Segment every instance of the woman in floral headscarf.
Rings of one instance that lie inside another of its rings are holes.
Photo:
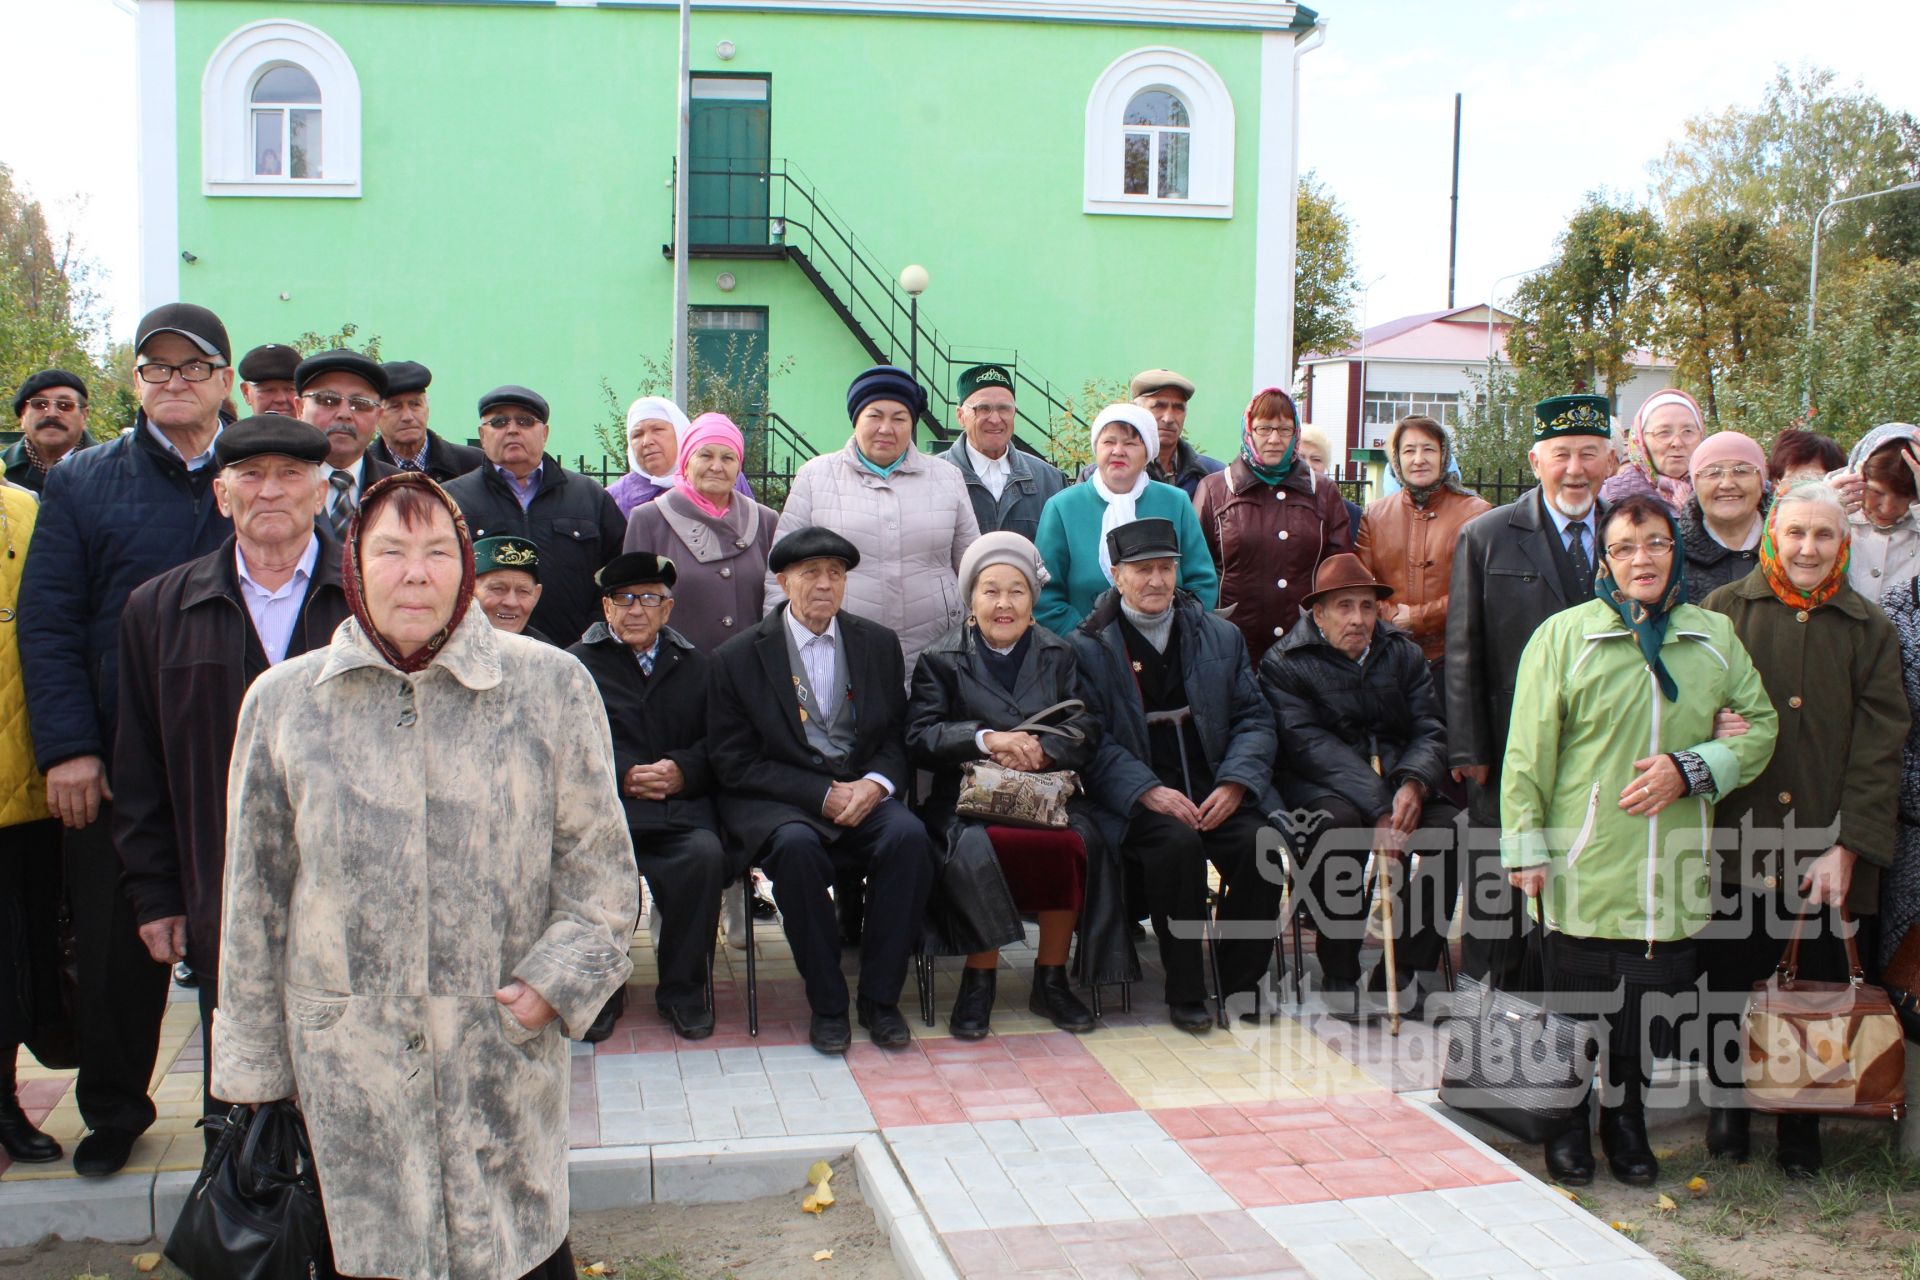
[[[1865,926],[1878,910],[1881,870],[1894,864],[1902,756],[1911,721],[1894,623],[1849,584],[1850,528],[1841,496],[1818,483],[1798,485],[1779,498],[1765,523],[1758,569],[1705,597],[1704,607],[1727,615],[1764,680],[1788,750],[1777,752],[1762,774],[1718,803],[1716,821],[1725,841],[1716,858],[1718,888],[1714,921],[1700,941],[1701,962],[1718,1007],[1711,1015],[1709,1151],[1738,1161],[1748,1158],[1749,1113],[1740,1103],[1742,1049],[1736,1021],[1747,992],[1775,968],[1796,916],[1808,914],[1800,970],[1809,979],[1844,981],[1849,968],[1837,931],[1840,907]],[[1817,1117],[1781,1115],[1775,1159],[1791,1177],[1812,1177],[1822,1165]]]
[[[1656,392],[1641,405],[1633,420],[1627,443],[1627,461],[1601,486],[1601,499],[1610,505],[1638,492],[1657,495],[1674,515],[1681,515],[1694,491],[1689,475],[1692,455],[1706,435],[1703,413],[1693,397],[1675,387]]]
[[[1550,617],[1530,638],[1519,667],[1514,715],[1501,771],[1502,859],[1516,888],[1538,901],[1543,928],[1543,967],[1557,1010],[1603,1020],[1603,1069],[1610,1097],[1602,1101],[1600,1133],[1612,1174],[1625,1183],[1649,1185],[1659,1173],[1646,1133],[1644,1094],[1653,1059],[1677,1048],[1673,1022],[1645,1016],[1647,996],[1686,990],[1697,978],[1694,937],[1707,923],[1715,801],[1758,776],[1773,752],[1776,718],[1762,681],[1727,617],[1685,603],[1685,565],[1673,516],[1656,496],[1634,494],[1608,512],[1603,525],[1595,598]],[[1547,1170],[1564,1185],[1582,1185],[1594,1176],[1588,1113],[1582,1105],[1573,1124],[1546,1143]],[[1724,707],[1746,722],[1744,733],[1716,738],[1716,715]]]

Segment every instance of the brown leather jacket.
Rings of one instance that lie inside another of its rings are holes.
[[[1404,629],[1413,635],[1430,661],[1445,653],[1448,598],[1454,553],[1460,530],[1466,523],[1492,507],[1485,499],[1441,488],[1423,508],[1415,506],[1405,489],[1368,504],[1356,540],[1356,553],[1373,577],[1393,589],[1394,595],[1383,603],[1383,617],[1392,613],[1395,605],[1409,605],[1411,614]]]
[[[1347,507],[1335,482],[1301,464],[1294,467],[1277,489],[1260,481],[1240,458],[1223,470],[1203,478],[1193,499],[1207,545],[1220,577],[1220,607],[1234,607],[1229,619],[1244,635],[1253,664],[1298,620],[1301,597],[1311,592],[1316,569],[1326,557],[1354,550]]]

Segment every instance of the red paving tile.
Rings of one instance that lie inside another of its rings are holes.
[[[956,1232],[941,1237],[965,1280],[1031,1280],[1059,1276],[1082,1280],[1110,1276],[1139,1280],[1161,1277],[1296,1277],[1306,1280],[1306,1272],[1293,1257],[1245,1213],[1226,1212],[1114,1222]]]
[[[881,1127],[966,1121],[977,1122],[1072,1116],[1138,1110],[1137,1103],[1070,1034],[1058,1032],[970,1041],[937,1039],[917,1040],[906,1051],[885,1052],[865,1043],[852,1046],[847,1061]]]

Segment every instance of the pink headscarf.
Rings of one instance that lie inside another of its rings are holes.
[[[745,456],[744,438],[738,427],[724,414],[709,412],[694,418],[689,426],[680,432],[679,447],[673,478],[674,485],[690,502],[713,518],[721,519],[728,509],[714,504],[698,492],[687,477],[687,465],[690,458],[703,444],[720,443],[729,446],[744,463]]]
[[[1652,459],[1644,438],[1648,420],[1655,410],[1673,404],[1681,405],[1689,411],[1696,425],[1705,433],[1704,416],[1697,401],[1689,394],[1675,387],[1656,392],[1641,405],[1632,422],[1628,445],[1628,460],[1645,474],[1651,484],[1674,512],[1682,512],[1694,491],[1689,478],[1671,478],[1659,472]]]

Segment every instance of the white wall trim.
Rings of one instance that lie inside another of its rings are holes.
[[[1090,92],[1086,112],[1083,211],[1090,214],[1171,217],[1231,218],[1232,214],[1235,147],[1234,105],[1224,81],[1205,61],[1182,49],[1153,45],[1121,55],[1103,71]],[[1123,176],[1123,113],[1135,93],[1154,88],[1170,89],[1186,103],[1192,125],[1187,198],[1177,199],[1125,194]]]
[[[1249,30],[1287,30],[1295,20],[1298,4],[1273,0],[982,0],[969,3],[959,0],[694,0],[694,8],[701,11],[792,12],[1097,23],[1166,28],[1219,28]],[[675,8],[675,0],[597,0],[601,8]],[[596,0],[505,0],[548,7],[586,7]]]
[[[175,48],[175,13],[173,0],[140,0],[136,22],[136,91],[139,104],[138,165],[140,270],[140,305],[142,312],[179,298],[179,185]]]
[[[1298,116],[1297,45],[1290,33],[1268,32],[1261,37],[1261,60],[1254,259],[1251,390],[1274,386],[1291,388],[1293,381],[1293,325],[1297,221],[1297,122]]]
[[[246,196],[351,198],[360,196],[361,107],[359,82],[353,64],[339,44],[317,28],[289,20],[265,20],[244,25],[226,38],[208,60],[201,86],[203,194],[210,196]],[[249,93],[259,71],[280,61],[296,64],[310,73],[321,88],[321,179],[254,178],[249,136]]]

